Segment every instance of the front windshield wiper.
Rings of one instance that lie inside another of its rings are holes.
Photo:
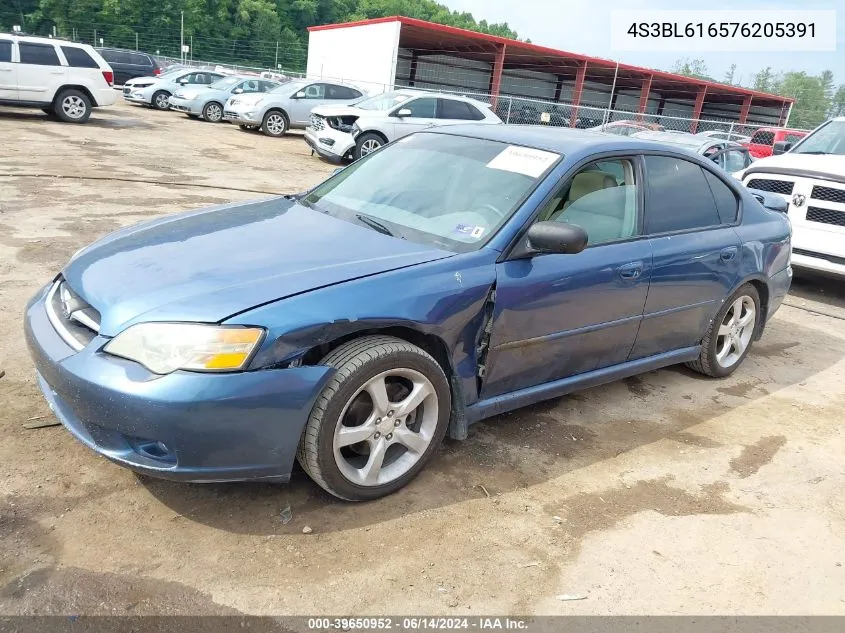
[[[379,232],[391,236],[395,236],[393,232],[388,227],[372,217],[361,213],[356,213],[355,216],[359,221]]]
[[[830,152],[820,151],[802,151],[798,152],[794,152],[797,154],[818,155],[825,155],[830,154]]]

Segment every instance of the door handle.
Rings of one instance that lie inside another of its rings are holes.
[[[619,267],[618,271],[621,278],[628,280],[634,280],[639,278],[643,271],[643,262],[640,261],[636,262],[632,262]]]
[[[738,248],[734,246],[735,247],[729,247],[722,249],[720,253],[720,257],[722,261],[730,261],[734,259],[738,252]]]
[[[64,74],[64,71],[51,71],[51,74],[56,75],[60,75]]]

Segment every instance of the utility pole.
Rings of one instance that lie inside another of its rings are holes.
[[[139,45],[138,34],[136,31],[135,36],[135,46],[137,52],[139,49]]]
[[[190,52],[190,61],[192,65],[193,59],[193,49],[192,34],[190,37],[190,46],[189,44]]]
[[[97,32],[95,28],[94,31],[93,40],[93,44],[96,48],[97,44]]]
[[[275,62],[274,69],[277,70],[279,69],[278,62],[279,43],[277,40],[276,44],[275,55]]]
[[[180,31],[180,58],[184,64],[184,11],[181,12]]]

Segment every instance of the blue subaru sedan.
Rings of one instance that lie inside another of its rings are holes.
[[[144,474],[182,481],[289,480],[295,459],[322,488],[346,500],[369,500],[391,493],[408,483],[432,457],[444,437],[465,439],[470,425],[489,416],[638,373],[680,363],[715,379],[735,372],[780,305],[790,285],[790,226],[785,215],[769,210],[708,159],[646,141],[557,128],[462,125],[417,133],[395,142],[349,166],[304,194],[182,213],[118,231],[80,251],[26,306],[25,330],[40,385],[54,413],[78,440],[110,460]]]

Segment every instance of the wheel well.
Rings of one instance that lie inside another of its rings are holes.
[[[92,94],[85,86],[77,85],[64,85],[57,91],[53,101],[53,106],[64,91],[71,89],[77,90],[86,95],[86,97],[90,100],[92,107],[97,107],[98,105],[95,99]]]
[[[766,320],[768,312],[769,298],[769,289],[766,283],[758,279],[750,279],[747,283],[751,284],[757,291],[760,299],[761,319],[759,320],[758,331],[755,333],[754,340],[758,340],[762,336],[763,330],[766,324]]]
[[[302,365],[316,365],[324,357],[337,347],[351,340],[368,335],[377,334],[394,336],[419,347],[429,353],[439,364],[449,379],[453,372],[449,353],[446,345],[438,336],[428,335],[408,327],[395,326],[392,327],[362,330],[336,339],[330,342],[313,347],[302,356]]]
[[[290,118],[286,111],[284,109],[277,107],[273,107],[269,109],[268,109],[264,116],[265,119],[267,115],[272,112],[276,112],[284,116],[288,123],[290,122]]]
[[[374,130],[366,130],[361,133],[358,138],[366,134],[371,134],[379,137],[385,144],[389,142],[386,136],[382,133],[378,131]]]

